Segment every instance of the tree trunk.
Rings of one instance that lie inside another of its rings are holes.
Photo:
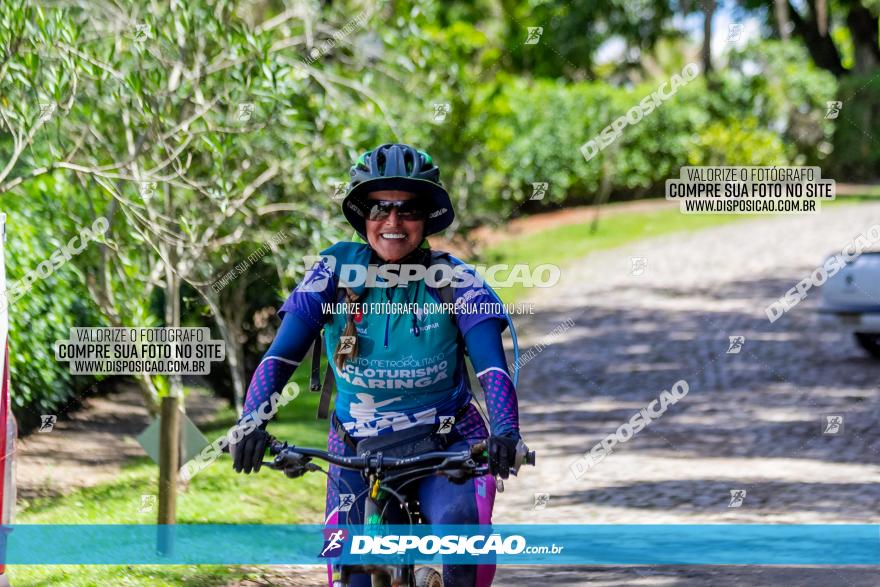
[[[716,0],[706,0],[704,4],[704,21],[703,30],[704,38],[701,53],[703,72],[706,77],[712,70],[711,48],[712,36],[712,21],[716,7]]]
[[[153,418],[159,415],[161,407],[158,392],[149,375],[145,374],[141,374],[137,379],[138,388],[150,416]]]
[[[816,0],[816,15],[817,29],[820,36],[823,37],[827,36],[828,28],[828,9],[826,0]]]
[[[778,29],[780,36],[783,40],[789,40],[790,36],[789,26],[788,5],[788,0],[774,0],[775,8],[775,15]]]
[[[222,337],[226,346],[226,358],[232,378],[235,407],[239,418],[242,414],[246,389],[244,366],[244,353],[241,341],[243,334],[237,326],[240,322],[236,320],[228,320],[221,310],[218,299],[212,295],[204,295],[213,313]]]
[[[788,13],[794,26],[794,34],[802,38],[812,59],[817,66],[830,72],[837,77],[844,75],[847,71],[842,65],[840,55],[830,35],[821,35],[816,20],[805,20],[796,9],[789,4]]]
[[[854,70],[860,74],[868,74],[876,70],[880,64],[880,48],[878,48],[878,18],[872,15],[870,11],[859,3],[855,3],[851,8],[847,16],[847,24],[850,30],[854,48]]]
[[[229,364],[229,371],[232,375],[232,390],[235,401],[235,408],[240,417],[244,406],[245,383],[244,379],[244,349],[241,344],[241,333],[238,328],[225,318],[220,312],[214,315],[217,320],[217,326],[220,330],[220,334],[226,344],[226,360]]]

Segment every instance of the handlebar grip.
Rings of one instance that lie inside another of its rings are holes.
[[[536,465],[536,455],[535,451],[528,451],[526,455],[525,462],[525,463],[529,465],[534,466]]]

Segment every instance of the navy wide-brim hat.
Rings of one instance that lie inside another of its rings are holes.
[[[428,213],[425,221],[424,236],[441,232],[450,226],[455,218],[450,196],[439,180],[439,169],[428,154],[406,144],[386,144],[363,154],[350,170],[351,179],[349,189],[343,202],[343,213],[348,221],[362,237],[366,238],[366,220],[369,210],[367,199],[368,193],[384,190],[396,190],[410,192],[427,204]]]

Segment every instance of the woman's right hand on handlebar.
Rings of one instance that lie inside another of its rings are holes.
[[[263,457],[271,437],[265,430],[258,427],[252,427],[239,423],[244,432],[239,441],[230,444],[230,451],[233,457],[233,468],[235,472],[248,474],[252,471],[256,473],[261,469]]]

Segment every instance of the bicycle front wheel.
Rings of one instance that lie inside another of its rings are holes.
[[[415,577],[415,587],[443,587],[442,575],[437,571],[429,567],[421,567],[416,570]]]

